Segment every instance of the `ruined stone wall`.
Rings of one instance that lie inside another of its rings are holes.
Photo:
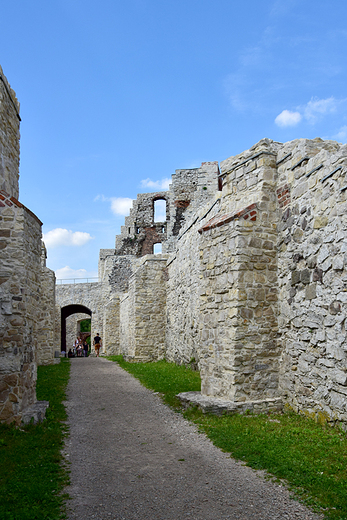
[[[18,200],[19,194],[19,186],[18,182],[19,178],[19,127],[20,123],[19,106],[15,93],[11,88],[0,65],[0,190],[3,190]]]
[[[165,267],[167,259],[166,255],[147,255],[141,259],[139,265],[131,277],[129,283],[128,298],[124,298],[121,302],[120,316],[129,324],[126,334],[127,342],[126,345],[123,336],[124,326],[122,323],[121,336],[121,347],[127,361],[152,361],[165,358],[166,291],[165,282]],[[121,308],[125,302],[125,309]]]
[[[194,358],[195,362],[199,362],[201,355],[201,345],[199,339],[200,302],[200,291],[202,274],[200,263],[201,236],[198,231],[202,224],[218,212],[220,204],[214,192],[209,203],[201,208],[197,203],[195,207],[195,212],[185,226],[177,239],[177,246],[175,252],[169,257],[167,265],[167,314],[166,337],[166,359],[181,364],[187,364]]]
[[[153,245],[156,243],[163,243],[167,240],[166,222],[170,220],[169,207],[169,192],[165,191],[152,193],[139,194],[133,204],[129,216],[125,218],[125,225],[121,227],[121,234],[116,237],[116,255],[129,255],[142,256],[153,253]],[[166,200],[166,220],[163,222],[154,222],[154,202],[157,200]]]
[[[95,283],[60,284],[56,284],[56,303],[58,306],[58,314],[61,315],[61,309],[69,305],[83,305],[92,312],[91,321],[91,338],[95,337],[98,332],[103,340],[103,322],[105,301],[103,297],[103,284],[97,282]],[[104,343],[101,351],[102,353],[104,349]]]
[[[244,163],[244,157],[237,157],[232,164],[222,163],[223,188],[220,213],[200,228],[201,238],[201,267],[202,273],[199,340],[201,347],[202,394],[221,398],[231,401],[257,403],[261,406],[267,402],[270,408],[277,405],[279,400],[278,379],[280,352],[277,342],[277,275],[275,194],[276,170],[276,155],[266,146],[257,150],[257,157]],[[256,182],[247,187],[248,177]]]
[[[135,308],[134,302],[135,298],[135,290],[131,290],[120,297],[120,310],[119,312],[120,316],[119,349],[115,354],[121,354],[127,357],[133,355],[135,351],[135,321],[130,314],[131,310]]]
[[[120,295],[113,294],[110,299],[110,300],[106,305],[104,310],[103,333],[104,352],[108,355],[116,355],[119,353],[120,345]]]
[[[36,388],[37,356],[40,298],[41,266],[41,222],[28,210],[14,198],[2,191],[2,200],[0,204],[0,262],[1,266],[0,281],[0,299],[1,305],[0,326],[0,421],[20,423],[23,412],[36,402]]]
[[[280,338],[283,354],[281,366],[281,392],[286,403],[297,411],[302,411],[319,420],[342,421],[347,424],[347,346],[345,322],[347,314],[347,145],[339,146],[337,142],[317,140],[298,140],[285,144],[278,157],[278,187],[277,191],[279,214],[278,270],[279,278],[279,318]]]
[[[39,305],[38,332],[37,365],[43,365],[52,364],[56,361],[54,357],[54,352],[60,349],[60,345],[56,343],[55,336],[55,273],[44,265],[41,267],[40,300]]]

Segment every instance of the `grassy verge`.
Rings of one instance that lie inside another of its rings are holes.
[[[347,520],[347,439],[346,434],[335,429],[318,425],[314,421],[292,413],[273,415],[238,415],[217,417],[210,414],[204,414],[194,408],[183,413],[187,418],[196,423],[201,431],[205,432],[215,445],[253,468],[266,470],[277,478],[285,481],[298,496],[314,509],[323,509],[326,518],[337,520]],[[188,369],[164,362],[152,363],[125,363],[121,356],[112,356],[108,359],[116,361],[125,369],[137,377],[147,387],[162,394],[164,401],[172,406],[178,407],[174,395],[180,392],[200,389],[199,374]]]
[[[68,472],[63,463],[61,452],[63,439],[68,429],[64,423],[66,419],[66,413],[62,402],[65,398],[65,390],[69,378],[70,364],[67,360],[62,359],[60,364],[49,366],[38,367],[37,400],[50,400],[50,406],[47,412],[47,418],[43,423],[17,428],[0,424],[0,519],[5,520],[55,520],[65,516],[61,513],[64,501],[62,491],[68,480]]]
[[[123,356],[109,356],[106,358],[117,363],[123,368],[140,380],[144,386],[161,394],[165,403],[175,408],[180,408],[180,401],[175,397],[179,392],[196,391],[200,391],[201,385],[200,374],[191,370],[184,366],[178,366],[173,363],[169,363],[165,361],[160,361],[152,363],[131,363],[123,361]]]

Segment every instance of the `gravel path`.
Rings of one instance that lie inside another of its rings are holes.
[[[191,519],[195,520],[248,519],[266,520],[279,519],[318,519],[322,517],[312,513],[299,503],[291,499],[285,488],[264,480],[260,471],[256,472],[236,462],[218,449],[203,435],[198,433],[195,427],[165,406],[157,395],[141,386],[137,380],[114,363],[101,358],[88,357],[71,360],[71,376],[69,384],[67,405],[70,429],[70,436],[66,443],[66,455],[71,462],[71,485],[67,490],[72,498],[68,503],[70,520],[121,520],[143,520],[148,519],[172,520]]]

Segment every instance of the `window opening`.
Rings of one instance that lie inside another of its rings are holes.
[[[154,222],[166,222],[166,201],[162,199],[160,199],[154,201]]]
[[[154,243],[153,250],[153,254],[162,254],[162,244],[160,243],[156,243],[155,245]]]

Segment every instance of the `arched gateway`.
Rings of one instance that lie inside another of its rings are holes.
[[[94,337],[97,332],[103,334],[104,308],[102,290],[102,284],[97,282],[91,283],[82,283],[60,284],[56,284],[56,291],[57,317],[59,316],[56,323],[57,333],[58,337],[60,332],[60,340],[61,350],[65,351],[72,346],[71,335],[67,329],[69,329],[69,317],[74,318],[73,323],[77,324],[80,319],[91,317],[91,336]],[[67,335],[69,343],[67,345]]]
[[[66,306],[61,309],[61,351],[67,351],[66,336],[66,319],[72,315],[77,314],[86,314],[92,317],[92,311],[84,305],[75,304],[71,304]],[[72,345],[68,345],[69,348]]]

